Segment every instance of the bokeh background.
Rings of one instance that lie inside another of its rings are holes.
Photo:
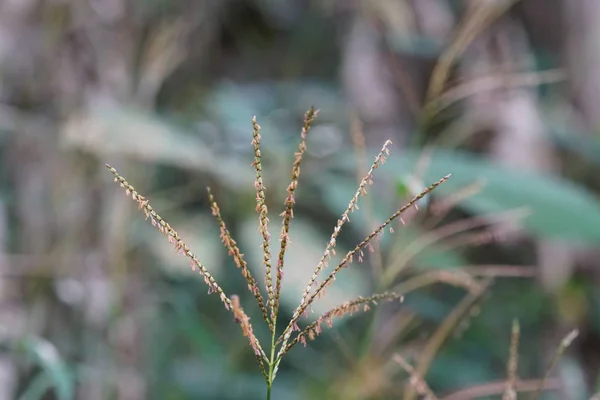
[[[513,319],[520,322],[519,374],[525,390],[536,385],[565,333],[577,327],[580,335],[551,371],[546,399],[587,399],[598,390],[600,359],[600,178],[600,1],[587,0],[1,0],[0,9],[0,399],[260,399],[265,397],[265,384],[238,326],[204,284],[113,182],[105,162],[117,168],[183,236],[228,293],[238,293],[261,339],[269,338],[238,270],[219,241],[218,225],[210,214],[205,187],[211,185],[228,225],[257,276],[262,281],[252,170],[251,119],[255,115],[263,129],[263,160],[272,228],[276,232],[304,113],[312,103],[321,110],[310,136],[301,175],[282,300],[282,319],[289,318],[339,216],[385,140],[393,140],[392,153],[339,238],[338,254],[343,254],[423,187],[451,172],[452,178],[386,235],[364,262],[342,271],[328,296],[315,305],[315,313],[356,296],[383,290],[406,292],[405,302],[342,319],[305,348],[297,345],[284,360],[273,391],[275,399],[412,399],[409,377],[398,361],[400,356],[420,371],[440,398],[467,399],[475,393],[501,393],[506,374]]]

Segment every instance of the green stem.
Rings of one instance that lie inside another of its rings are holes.
[[[273,324],[271,344],[271,350],[269,363],[269,367],[267,387],[267,400],[271,400],[271,393],[274,376],[275,360],[276,354],[275,350],[276,350],[275,342],[276,338],[275,339],[276,333],[276,320],[271,321]]]

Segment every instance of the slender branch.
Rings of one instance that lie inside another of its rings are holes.
[[[507,369],[508,377],[505,390],[503,395],[502,400],[516,400],[516,386],[517,376],[518,358],[518,354],[520,331],[520,327],[518,321],[514,320],[513,322],[510,349],[510,355]]]
[[[545,383],[549,376],[552,370],[565,351],[571,344],[579,334],[579,331],[576,329],[568,333],[562,340],[559,346],[553,356],[550,363],[547,368],[543,378],[539,383],[537,390],[531,395],[531,400],[537,400],[541,394],[544,387]]]

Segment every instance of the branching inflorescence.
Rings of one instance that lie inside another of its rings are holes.
[[[208,188],[208,196],[212,213],[219,223],[221,240],[245,279],[249,290],[255,298],[272,335],[270,353],[266,353],[254,333],[250,319],[241,307],[239,297],[234,295],[229,297],[174,229],[160,217],[150,205],[147,199],[139,194],[113,167],[106,165],[118,182],[132,198],[152,223],[175,247],[178,252],[188,258],[193,269],[198,269],[209,289],[209,293],[217,293],[227,310],[231,311],[236,322],[240,324],[243,333],[248,340],[267,383],[267,398],[270,398],[271,387],[283,356],[295,345],[300,342],[306,345],[306,339],[313,340],[321,331],[322,324],[332,325],[334,319],[360,311],[367,311],[371,304],[375,305],[383,301],[402,300],[402,296],[395,293],[381,293],[345,302],[322,315],[302,330],[298,326],[299,319],[316,300],[325,293],[326,288],[333,283],[338,273],[356,259],[362,261],[365,251],[372,250],[372,242],[383,233],[384,229],[422,198],[448,179],[448,175],[425,189],[387,219],[353,249],[346,254],[341,261],[319,285],[317,279],[335,253],[336,242],[344,224],[350,220],[349,215],[358,208],[358,199],[367,193],[366,187],[371,185],[374,171],[386,161],[389,151],[390,140],[384,144],[335,227],[323,254],[302,294],[299,304],[281,335],[277,338],[277,321],[282,280],[284,275],[285,255],[289,243],[289,227],[294,215],[295,195],[300,174],[300,166],[306,150],[306,139],[318,111],[311,107],[305,114],[300,141],[292,166],[291,181],[287,188],[287,194],[284,204],[280,237],[280,248],[277,255],[275,272],[272,267],[268,212],[265,193],[266,189],[263,181],[260,145],[260,127],[254,117],[252,121],[253,131],[252,145],[254,153],[253,166],[255,170],[256,209],[259,219],[259,231],[262,238],[263,260],[265,271],[266,301],[256,280],[252,275],[242,254],[226,226],[212,192]]]

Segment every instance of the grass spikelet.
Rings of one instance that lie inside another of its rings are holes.
[[[228,254],[233,258],[237,267],[240,268],[243,276],[247,280],[249,290],[255,297],[263,315],[263,317],[272,330],[272,326],[260,290],[256,281],[253,277],[242,254],[239,249],[235,240],[231,236],[221,216],[219,208],[209,187],[207,189],[212,214],[218,221],[220,228],[220,237],[222,242],[228,250]]]
[[[262,172],[262,166],[260,146],[260,129],[255,116],[252,120],[253,130],[253,137],[252,144],[254,151],[254,160],[252,164],[254,166],[256,173],[255,187],[256,191],[256,210],[259,215],[259,231],[263,238],[262,246],[263,252],[263,263],[265,266],[265,278],[269,304],[271,311],[271,315],[274,315],[274,311],[275,303],[273,287],[270,245],[270,234],[268,228],[268,210],[266,202],[265,192],[266,188],[263,181]],[[274,321],[271,320],[273,329],[274,329]]]
[[[276,321],[279,304],[281,286],[281,282],[283,278],[283,270],[285,254],[289,240],[289,229],[290,223],[293,218],[293,208],[295,203],[295,199],[294,195],[298,185],[298,181],[300,174],[300,165],[304,154],[306,150],[306,141],[312,122],[318,116],[318,111],[311,107],[305,114],[303,127],[301,133],[301,138],[297,151],[294,156],[294,160],[292,168],[291,181],[287,189],[287,196],[285,200],[285,209],[281,216],[283,217],[282,226],[280,237],[281,245],[278,257],[276,280],[274,299],[274,306],[272,309],[272,320]]]
[[[358,208],[358,198],[362,195],[366,194],[366,186],[372,184],[372,175],[374,171],[379,165],[384,163],[389,152],[388,147],[392,142],[387,140],[368,171],[359,184],[358,188],[341,217],[338,221],[330,238],[323,255],[315,269],[302,295],[298,309],[293,313],[296,319],[304,310],[307,303],[307,299],[312,288],[321,271],[327,266],[328,260],[335,251],[336,242],[343,226],[349,219],[349,214]],[[304,308],[300,311],[303,306]]]
[[[240,324],[244,336],[248,338],[250,345],[253,350],[256,357],[263,376],[268,379],[263,362],[263,357],[267,360],[266,356],[253,332],[253,329],[249,318],[243,310],[240,304],[239,296],[235,295],[231,296],[232,309],[236,322]]]
[[[415,204],[426,195],[450,178],[449,174],[424,190],[408,202],[408,203],[398,210],[370,234],[352,250],[347,253],[347,254],[338,265],[308,298],[305,302],[301,302],[294,312],[290,322],[283,333],[280,337],[277,342],[283,341],[282,347],[278,355],[278,359],[283,353],[291,336],[292,330],[301,315],[305,312],[307,308],[322,292],[328,286],[332,283],[337,273],[342,269],[348,266],[359,252],[366,248],[371,241],[375,238],[392,222],[403,214],[407,210]],[[317,278],[313,275],[310,284],[306,287],[309,289]]]
[[[116,169],[107,164],[106,166],[114,176],[114,180],[119,183],[121,187],[125,189],[126,195],[129,196],[138,203],[138,207],[144,212],[146,219],[150,219],[153,226],[157,228],[160,232],[168,238],[169,242],[173,244],[177,252],[184,255],[190,259],[192,270],[198,268],[199,272],[204,278],[205,283],[209,286],[209,293],[217,293],[227,310],[231,310],[232,304],[230,300],[216,281],[185,243],[174,229],[160,217],[145,198],[141,195],[118,173]]]
[[[322,332],[322,324],[326,323],[328,327],[332,327],[334,318],[341,318],[346,315],[352,315],[357,312],[361,311],[366,312],[370,310],[370,304],[376,305],[381,301],[386,301],[403,300],[403,296],[395,293],[381,293],[366,298],[360,297],[352,301],[346,302],[332,309],[325,313],[299,333],[284,349],[283,354],[287,352],[296,344],[301,341],[306,347],[306,338],[312,340]]]

